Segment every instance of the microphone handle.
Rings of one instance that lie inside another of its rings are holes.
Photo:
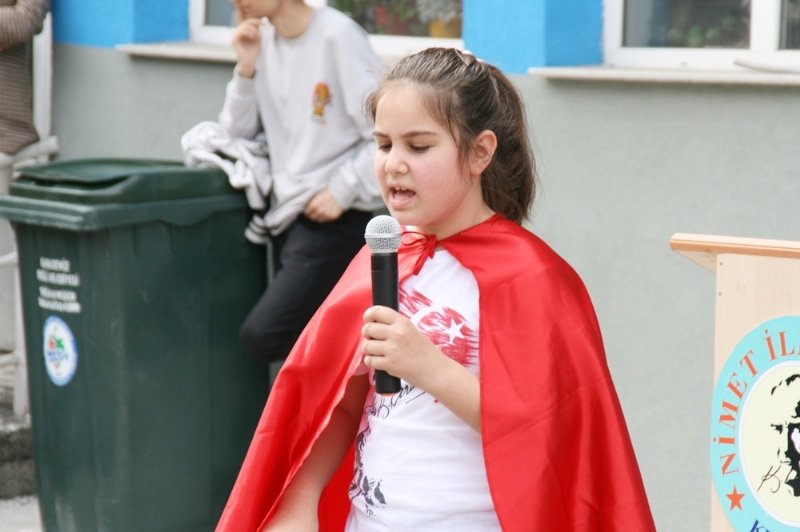
[[[397,252],[390,253],[373,253],[371,259],[373,305],[380,305],[399,310],[398,287]],[[375,370],[374,375],[376,391],[383,395],[391,395],[400,391],[400,379],[382,370]]]

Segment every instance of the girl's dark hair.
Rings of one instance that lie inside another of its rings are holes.
[[[492,130],[497,138],[497,147],[492,160],[482,174],[481,181],[484,201],[493,210],[518,223],[527,218],[535,195],[535,164],[528,137],[526,117],[522,99],[511,81],[496,67],[476,59],[473,55],[450,48],[429,48],[400,60],[389,69],[378,88],[369,96],[366,104],[368,113],[374,122],[378,101],[389,88],[404,83],[412,83],[419,88],[426,107],[437,122],[448,128],[457,144],[462,163],[466,165],[474,139],[484,130]]]

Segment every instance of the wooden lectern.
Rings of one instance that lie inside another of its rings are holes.
[[[800,242],[747,238],[676,233],[670,240],[671,249],[716,274],[715,332],[714,349],[714,381],[715,383],[726,360],[741,338],[758,325],[777,316],[800,314]],[[711,531],[717,532],[733,530],[723,511],[715,490],[712,485],[711,512]]]

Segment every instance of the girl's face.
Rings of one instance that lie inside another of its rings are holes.
[[[417,87],[412,84],[403,84],[388,89],[380,98],[376,106],[375,123],[375,135],[377,146],[375,169],[383,199],[391,213],[401,223],[427,234],[434,234],[441,239],[466,229],[488,218],[493,213],[483,201],[479,175],[463,168],[456,143],[449,130],[433,119],[423,105]]]

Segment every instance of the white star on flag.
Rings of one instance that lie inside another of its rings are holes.
[[[465,338],[462,332],[463,322],[456,325],[455,320],[451,320],[450,326],[446,332],[449,336],[449,342],[452,344],[455,338]]]

